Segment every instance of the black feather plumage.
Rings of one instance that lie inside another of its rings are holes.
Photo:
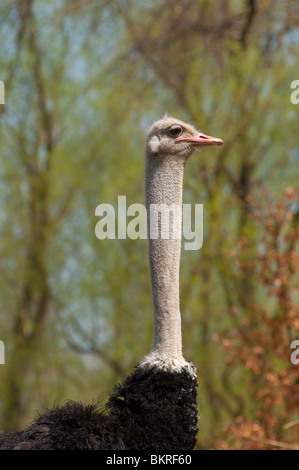
[[[180,372],[174,371],[166,371],[155,366],[149,367],[139,366],[123,383],[116,386],[110,398],[104,407],[98,407],[94,405],[83,405],[79,403],[70,401],[61,407],[56,407],[37,417],[33,424],[21,432],[13,433],[3,433],[0,437],[0,449],[31,450],[190,450],[194,447],[197,431],[198,412],[197,405],[197,383],[195,369],[191,366],[183,368]]]

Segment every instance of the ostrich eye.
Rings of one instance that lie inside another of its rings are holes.
[[[176,125],[172,126],[169,130],[169,133],[171,136],[176,138],[180,136],[181,135],[183,131],[182,127],[178,125]]]

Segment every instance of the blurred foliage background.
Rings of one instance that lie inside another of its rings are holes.
[[[0,429],[17,430],[29,423],[36,412],[69,399],[89,401],[107,397],[116,381],[122,380],[151,348],[153,328],[146,240],[98,240],[95,235],[95,207],[104,201],[117,206],[117,195],[127,195],[127,205],[144,202],[144,133],[148,126],[167,112],[198,126],[206,133],[222,138],[225,143],[220,149],[203,152],[189,160],[185,173],[184,202],[204,204],[204,243],[201,251],[182,251],[181,276],[181,306],[185,357],[198,367],[200,421],[197,448],[249,449],[270,448],[298,448],[299,426],[299,366],[290,362],[292,340],[299,339],[299,315],[298,298],[299,268],[298,253],[299,107],[290,102],[291,82],[299,78],[298,65],[299,31],[298,1],[250,0],[159,0],[53,0],[2,0],[0,8],[0,79],[5,83],[6,103],[0,110],[1,235],[0,258],[0,338],[6,346],[6,364],[0,367]]]

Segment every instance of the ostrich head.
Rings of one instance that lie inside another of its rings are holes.
[[[219,146],[223,144],[222,140],[204,134],[191,125],[183,122],[170,116],[167,115],[163,118],[155,122],[148,131],[146,143],[146,152],[148,155],[157,156],[170,155],[181,158],[185,160],[191,155],[196,148],[204,146]]]

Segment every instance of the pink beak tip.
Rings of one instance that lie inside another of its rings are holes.
[[[210,136],[200,133],[198,137],[190,138],[185,138],[177,139],[177,142],[182,142],[184,141],[199,145],[215,145],[219,146],[223,145],[223,140]]]

